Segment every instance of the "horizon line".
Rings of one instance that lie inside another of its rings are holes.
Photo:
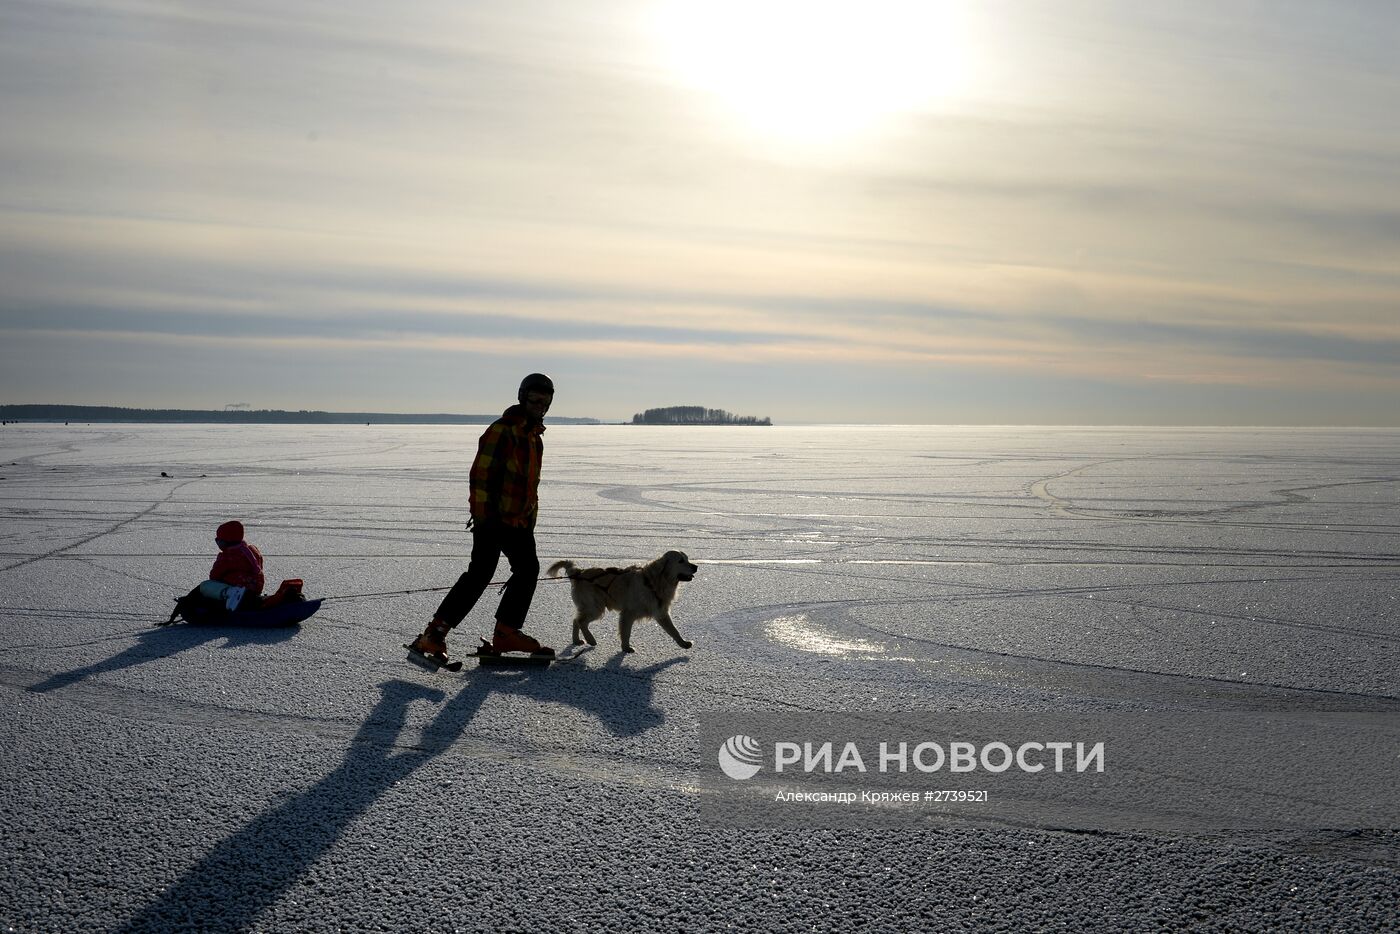
[[[1220,429],[1288,430],[1293,429],[1330,430],[1398,430],[1400,423],[1383,425],[1349,424],[1228,422],[1202,423],[1168,422],[1023,422],[982,421],[940,422],[822,421],[793,420],[781,424],[689,425],[648,425],[593,416],[559,416],[546,416],[546,420],[555,419],[561,428],[571,423],[585,427],[623,425],[629,427],[915,427],[969,428]],[[64,403],[0,403],[0,414],[9,409],[74,409],[115,410],[133,413],[153,412],[194,413],[224,416],[251,415],[262,413],[292,416],[311,415],[383,419],[379,424],[415,424],[409,421],[397,422],[393,419],[455,419],[470,420],[469,424],[486,424],[500,416],[484,413],[437,412],[388,412],[299,408],[295,409],[264,408],[228,409],[153,407]],[[4,415],[7,423],[47,424],[58,421],[123,422],[135,424],[198,424],[198,421],[175,419],[145,422],[138,418],[116,419],[70,417],[66,419],[56,415]]]

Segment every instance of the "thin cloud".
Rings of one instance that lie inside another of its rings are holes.
[[[666,74],[631,3],[522,2],[199,6],[109,0],[12,5],[0,53],[0,323],[13,363],[0,385],[9,394],[99,374],[104,345],[120,342],[124,367],[100,393],[172,351],[233,347],[245,359],[300,354],[318,374],[318,359],[374,358],[386,387],[414,386],[409,408],[441,408],[428,394],[463,370],[501,360],[557,359],[608,383],[645,382],[621,361],[666,360],[662,379],[773,392],[758,375],[780,367],[790,382],[823,383],[840,371],[851,403],[884,412],[882,381],[892,371],[921,388],[953,372],[968,398],[998,397],[1021,376],[1080,405],[1108,384],[1157,413],[1201,402],[1182,386],[1276,395],[1298,410],[1346,412],[1345,392],[1370,392],[1399,412],[1400,140],[1390,116],[1400,79],[1393,53],[1400,15],[1385,5],[1339,11],[1287,1],[1260,13],[1193,0],[1162,6],[1003,2],[975,7],[986,52],[963,98],[936,102],[864,139],[828,152],[762,144]],[[28,364],[23,351],[58,354],[49,367]],[[203,393],[197,374],[176,391]]]

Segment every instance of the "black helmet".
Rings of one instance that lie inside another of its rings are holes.
[[[552,380],[546,375],[539,373],[533,373],[526,376],[521,382],[518,393],[518,401],[523,403],[527,393],[532,391],[545,392],[553,396],[554,386]]]

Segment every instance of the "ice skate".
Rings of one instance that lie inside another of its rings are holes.
[[[408,652],[408,659],[430,671],[436,671],[442,668],[452,671],[460,670],[463,661],[450,659],[447,654],[445,638],[449,627],[435,619],[413,642],[404,645]]]
[[[542,646],[536,639],[513,627],[497,624],[494,630],[490,646],[495,653],[500,654],[519,652],[534,656],[555,656],[554,648]]]
[[[480,646],[467,657],[476,657],[482,666],[508,667],[540,667],[549,665],[556,657],[552,648],[542,646],[533,638],[513,628],[497,625],[491,641],[482,638]]]

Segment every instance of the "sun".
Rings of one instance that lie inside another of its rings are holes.
[[[918,110],[953,94],[964,72],[958,5],[952,0],[659,0],[654,29],[667,64],[687,86],[713,96],[731,113],[754,130],[781,138],[804,141],[838,140],[872,128],[894,116]]]

